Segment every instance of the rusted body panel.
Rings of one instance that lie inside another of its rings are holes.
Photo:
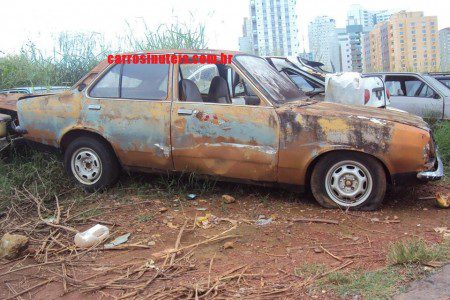
[[[275,111],[270,107],[235,106],[207,103],[192,103],[174,102],[172,113],[172,152],[176,170],[185,170],[225,177],[263,181],[276,181],[279,138],[279,128]],[[193,114],[188,116],[178,115],[179,109],[193,110]]]
[[[0,94],[0,110],[2,110],[13,111],[13,112],[17,111],[17,100],[21,97],[27,95],[18,93],[16,94]]]
[[[294,104],[281,107],[277,109],[281,124],[279,164],[279,182],[303,185],[306,181],[306,170],[313,160],[324,153],[335,150],[351,150],[367,153],[374,156],[384,163],[390,174],[410,173],[425,170],[427,162],[423,155],[423,149],[429,142],[430,137],[426,123],[419,118],[412,118],[408,115],[400,112],[387,112],[379,113],[378,109],[362,109],[331,103],[321,102],[308,105]],[[422,128],[412,127],[414,125]]]
[[[384,164],[390,175],[419,172],[431,168],[428,156],[423,153],[431,138],[427,124],[420,118],[404,113],[384,110],[352,107],[339,104],[304,100],[281,105],[272,104],[260,91],[256,90],[262,104],[258,106],[195,102],[182,102],[177,99],[178,87],[178,69],[170,67],[168,93],[166,100],[157,101],[116,99],[98,99],[89,97],[85,89],[80,93],[76,87],[61,94],[21,99],[17,105],[20,124],[28,131],[25,138],[38,142],[59,147],[64,136],[74,130],[84,130],[97,133],[110,143],[122,165],[129,168],[189,171],[229,178],[300,185],[307,183],[307,171],[312,162],[322,154],[335,150],[349,150],[367,153],[377,158]],[[78,82],[92,85],[106,67],[103,63]],[[207,53],[220,53],[215,50]]]

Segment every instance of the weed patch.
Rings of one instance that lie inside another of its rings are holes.
[[[440,245],[440,244],[429,246],[421,239],[412,239],[405,241],[400,241],[393,243],[390,247],[387,255],[387,259],[389,263],[394,265],[397,264],[423,264],[427,263],[431,261],[442,261],[448,258],[448,250],[446,245]]]

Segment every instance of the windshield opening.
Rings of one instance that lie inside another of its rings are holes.
[[[286,75],[281,74],[264,59],[256,56],[242,54],[244,55],[234,55],[233,60],[243,67],[243,71],[248,75],[255,85],[259,87],[262,91],[269,99],[271,101],[277,104],[281,104],[301,99],[302,98],[307,98],[306,94],[299,90],[291,80]]]

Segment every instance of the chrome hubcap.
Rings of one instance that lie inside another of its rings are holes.
[[[102,172],[102,166],[101,161],[97,153],[93,150],[89,148],[81,148],[75,152],[72,156],[71,163],[71,168],[73,173],[78,181],[83,184],[88,185],[92,185],[96,183],[100,179]]]
[[[356,206],[367,200],[372,190],[372,176],[365,166],[355,161],[342,161],[331,167],[326,176],[326,181],[325,185],[328,196],[336,203],[341,206],[348,207]]]

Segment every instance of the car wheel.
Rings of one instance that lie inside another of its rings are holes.
[[[70,143],[64,153],[64,160],[66,171],[87,191],[92,192],[106,189],[114,184],[118,179],[120,171],[120,167],[116,157],[113,151],[109,145],[102,141],[93,137],[85,136],[76,139]]]
[[[348,152],[339,152],[337,153],[331,153],[322,158],[314,167],[311,178],[311,190],[316,200],[323,206],[327,208],[339,208],[357,210],[376,210],[381,204],[384,198],[386,190],[386,178],[384,170],[380,162],[370,156],[358,153]]]

